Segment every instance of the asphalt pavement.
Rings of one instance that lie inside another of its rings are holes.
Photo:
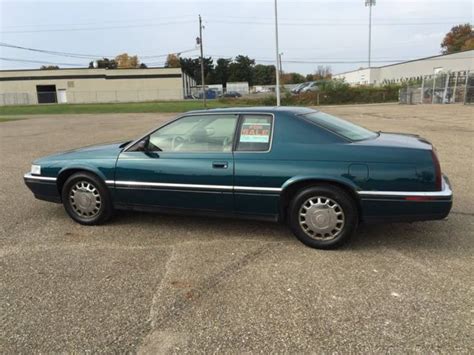
[[[362,226],[350,244],[339,250],[325,251],[311,249],[298,242],[284,225],[263,222],[122,212],[104,226],[87,227],[74,223],[59,205],[35,200],[21,179],[34,159],[51,153],[87,145],[133,138],[172,118],[173,114],[125,114],[36,116],[30,119],[0,123],[0,353],[63,352],[136,352],[147,353],[200,352],[204,353],[279,352],[370,352],[473,353],[473,326],[474,166],[474,107],[458,105],[403,106],[393,105],[324,107],[325,112],[336,114],[376,130],[421,134],[433,142],[438,150],[443,170],[450,177],[455,195],[454,209],[446,221]]]

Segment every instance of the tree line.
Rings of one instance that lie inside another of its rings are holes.
[[[239,55],[234,58],[220,58],[215,61],[210,57],[204,58],[204,74],[206,84],[220,84],[226,87],[227,82],[248,82],[250,86],[257,85],[275,85],[276,78],[275,65],[256,64],[256,60],[244,55]],[[169,54],[164,67],[180,67],[186,73],[195,79],[199,86],[201,83],[201,62],[199,58],[181,58],[173,54]],[[314,74],[304,75],[295,72],[285,73],[281,73],[281,80],[282,84],[294,84],[309,81],[327,79],[331,78],[331,68],[327,66],[319,66]]]

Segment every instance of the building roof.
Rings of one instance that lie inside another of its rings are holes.
[[[465,50],[459,52],[447,54],[442,54],[425,57],[409,60],[401,62],[394,63],[381,66],[373,67],[365,67],[347,71],[335,74],[336,75],[341,75],[358,71],[365,70],[374,70],[393,66],[402,65],[408,63],[433,59],[437,58],[442,59],[443,59],[450,56],[457,56],[462,55],[467,52],[471,52],[473,53],[473,57],[470,57],[474,59],[474,54],[474,50]],[[463,58],[459,58],[462,59],[466,59],[464,56]]]

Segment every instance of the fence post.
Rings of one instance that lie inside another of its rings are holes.
[[[443,94],[442,104],[445,104],[446,102],[446,98],[448,87],[450,75],[451,74],[447,73],[445,79],[445,86]]]
[[[422,79],[421,88],[420,103],[423,104],[424,102],[424,89],[425,77],[423,74]]]
[[[455,79],[455,81],[453,91],[453,103],[456,103],[456,94],[458,78],[459,72],[456,72]]]
[[[434,104],[435,96],[435,90],[436,78],[436,74],[434,74],[433,77],[432,95],[432,102],[430,103]]]
[[[466,104],[467,98],[468,87],[469,79],[469,71],[466,71],[466,76],[465,85],[464,96],[463,103]]]
[[[321,93],[317,92],[317,106],[321,105],[320,104],[320,94]]]

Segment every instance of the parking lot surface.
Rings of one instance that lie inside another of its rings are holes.
[[[456,197],[449,220],[406,224],[362,226],[350,244],[340,250],[324,251],[310,249],[296,240],[284,225],[260,222],[196,217],[184,217],[122,212],[105,226],[87,227],[74,223],[59,205],[35,200],[21,178],[35,158],[55,152],[92,144],[132,138],[172,118],[170,114],[61,115],[0,123],[1,177],[0,196],[0,352],[20,352],[125,351],[146,353],[165,352],[408,352],[470,353],[473,348],[473,331],[474,159],[474,107],[454,105],[406,106],[392,105],[326,107],[322,109],[375,130],[421,134],[437,147],[444,173],[449,176]]]

